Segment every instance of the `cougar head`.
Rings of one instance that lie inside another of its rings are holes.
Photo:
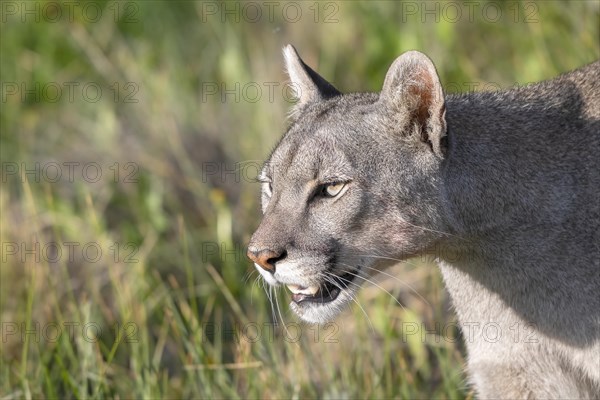
[[[439,239],[436,229],[441,223],[437,214],[439,198],[437,179],[444,160],[445,111],[443,94],[435,68],[426,56],[417,52],[404,53],[393,64],[387,73],[381,93],[343,94],[304,63],[294,48],[289,45],[284,48],[286,67],[298,100],[294,107],[289,128],[265,164],[259,177],[262,184],[262,221],[252,237],[248,247],[248,256],[269,285],[287,285],[291,293],[291,307],[304,321],[321,323],[331,320],[354,298],[361,285],[379,271],[394,263],[423,252]]]

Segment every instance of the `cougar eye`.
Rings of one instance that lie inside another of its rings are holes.
[[[335,183],[327,184],[323,186],[322,195],[326,197],[335,197],[340,194],[346,185],[346,183],[344,182],[339,182]]]

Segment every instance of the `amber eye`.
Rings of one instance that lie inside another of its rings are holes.
[[[328,197],[335,197],[340,194],[346,185],[346,183],[344,182],[336,182],[338,183],[333,183],[324,185],[323,188],[322,192],[323,196]]]

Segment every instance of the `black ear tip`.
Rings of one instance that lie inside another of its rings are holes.
[[[316,100],[329,98],[341,94],[334,87],[306,64],[299,55],[293,45],[289,44],[283,47],[283,54],[287,72],[293,84],[300,88],[299,97],[299,104],[301,104]]]

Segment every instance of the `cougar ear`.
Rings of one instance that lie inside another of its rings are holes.
[[[296,50],[291,44],[284,47],[283,52],[286,66],[286,70],[290,78],[294,93],[298,101],[295,107],[297,109],[311,102],[333,97],[341,94],[333,85],[328,82],[303,62]]]
[[[433,152],[440,157],[444,156],[446,148],[446,126],[444,93],[435,68],[431,60],[425,55],[417,51],[409,51],[399,56],[390,67],[386,75],[379,102],[382,102],[388,113],[392,113],[400,129],[414,133],[425,143],[429,143]]]

